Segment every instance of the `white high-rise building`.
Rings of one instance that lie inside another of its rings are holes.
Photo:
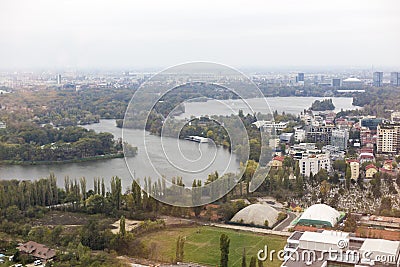
[[[318,155],[313,155],[299,160],[300,173],[304,175],[309,177],[311,173],[314,174],[318,173],[321,169],[325,169],[329,172],[331,168],[331,163],[330,158],[328,154],[316,154]]]
[[[295,141],[302,142],[305,140],[306,136],[306,131],[303,129],[296,129],[295,132]]]

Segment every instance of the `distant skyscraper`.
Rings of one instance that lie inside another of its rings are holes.
[[[373,75],[373,85],[377,87],[381,87],[383,84],[383,72],[374,72]]]
[[[340,87],[341,85],[341,79],[339,78],[333,78],[332,81],[332,86],[335,87]]]
[[[391,72],[391,77],[390,84],[393,86],[400,86],[400,72]]]
[[[62,79],[61,74],[58,74],[57,77],[57,84],[60,85],[61,83],[61,77]]]
[[[304,73],[298,73],[297,80],[299,82],[304,82]]]

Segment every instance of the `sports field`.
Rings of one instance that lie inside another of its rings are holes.
[[[151,258],[166,262],[171,262],[175,258],[176,248],[176,241],[179,235],[187,238],[184,247],[184,262],[193,262],[211,266],[218,266],[220,258],[219,238],[222,233],[228,234],[230,241],[229,266],[241,266],[242,256],[244,248],[246,249],[246,257],[248,266],[252,256],[256,256],[258,251],[268,244],[268,250],[282,250],[286,242],[286,237],[271,235],[264,235],[207,226],[199,227],[187,227],[168,229],[152,233],[144,236],[142,240],[150,250]],[[281,262],[275,257],[274,261],[263,262],[265,267],[274,266],[280,266]]]

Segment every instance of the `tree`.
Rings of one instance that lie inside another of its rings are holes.
[[[220,249],[221,253],[220,266],[223,267],[228,267],[229,251],[230,240],[228,236],[226,234],[222,234],[220,237]]]
[[[349,191],[350,188],[351,182],[351,170],[349,165],[348,164],[346,168],[345,179],[346,183],[346,187]]]
[[[344,229],[342,229],[346,232],[355,232],[357,228],[357,223],[355,218],[350,212],[346,220],[344,225]]]
[[[324,202],[327,196],[330,191],[331,188],[329,183],[325,180],[321,182],[320,187],[320,193],[322,197],[322,199]]]
[[[192,184],[192,204],[195,205],[193,208],[193,212],[197,218],[200,214],[203,207],[201,206],[196,206],[198,205],[201,203],[201,197],[202,191],[201,184],[201,180],[196,181],[196,179],[195,178]]]
[[[346,170],[346,167],[347,165],[345,160],[335,160],[333,163],[333,169],[336,170],[343,172],[347,171]]]
[[[246,262],[246,251],[244,247],[242,257],[242,262],[241,266],[243,267],[247,267]]]
[[[122,237],[124,237],[126,233],[125,218],[126,217],[122,215],[120,219],[120,232],[119,232]]]
[[[249,267],[256,267],[256,259],[253,255],[251,258]]]
[[[258,261],[258,267],[263,267],[263,263],[259,258]]]
[[[104,178],[102,178],[101,185],[101,194],[104,198],[105,196],[105,187]]]
[[[178,236],[177,242],[176,245],[176,262],[182,262],[184,258],[184,248],[185,238],[181,236]]]
[[[112,177],[111,182],[111,197],[113,201],[114,205],[114,207],[118,210],[120,209],[121,199],[122,189],[121,180],[119,177],[115,176],[116,177]]]
[[[381,204],[379,210],[380,213],[390,213],[390,212],[392,209],[392,202],[390,197],[383,197],[381,200]]]

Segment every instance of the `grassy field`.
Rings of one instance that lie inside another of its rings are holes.
[[[151,233],[141,238],[150,250],[152,259],[170,262],[175,258],[176,245],[176,241],[179,235],[186,237],[186,241],[184,247],[184,262],[193,262],[211,266],[218,266],[220,258],[219,238],[222,233],[228,234],[230,241],[229,266],[241,266],[243,250],[245,247],[246,251],[247,266],[249,264],[251,256],[256,256],[258,251],[264,248],[264,245],[268,245],[269,251],[273,249],[278,251],[283,248],[286,242],[286,237],[271,235],[264,235],[206,226],[199,227],[177,228]],[[272,262],[265,262],[264,267],[275,266],[280,266],[281,262],[276,259]]]

